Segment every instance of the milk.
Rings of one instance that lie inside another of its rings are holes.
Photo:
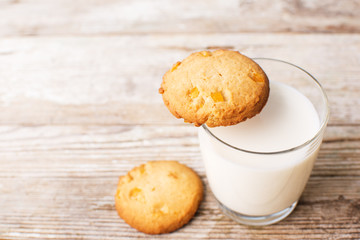
[[[200,146],[206,170],[207,177],[211,188],[217,200],[230,209],[244,215],[261,216],[272,214],[287,208],[298,200],[305,187],[307,181],[309,177],[321,143],[321,137],[317,137],[311,143],[301,147],[299,146],[315,137],[320,127],[319,117],[312,103],[303,95],[292,87],[278,82],[270,81],[270,95],[267,103],[261,113],[251,119],[233,126],[226,127],[208,128],[214,136],[201,127],[199,133]],[[299,147],[291,151],[285,151],[295,147]],[[232,146],[228,146],[220,141],[222,141]]]

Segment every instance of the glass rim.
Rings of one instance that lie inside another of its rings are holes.
[[[322,132],[325,128],[329,119],[329,111],[330,113],[329,106],[328,98],[327,96],[324,89],[318,80],[306,70],[296,65],[282,60],[270,58],[258,57],[256,58],[252,58],[254,61],[259,60],[266,60],[283,63],[294,67],[298,69],[308,75],[316,84],[320,89],[322,94],[322,98],[324,99],[324,103],[326,107],[326,115],[316,133],[313,137],[303,143],[293,147],[278,151],[266,151],[268,152],[260,151],[253,151],[240,148],[234,146],[226,142],[219,138],[211,132],[211,130],[205,125],[207,124],[202,124],[201,126],[207,133],[218,141],[227,146],[235,150],[253,154],[265,155],[269,155],[280,154],[289,152],[300,149],[304,147],[316,139]]]

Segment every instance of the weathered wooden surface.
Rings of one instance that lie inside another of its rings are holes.
[[[198,0],[189,0],[177,1],[159,0],[155,1],[147,0],[118,1],[112,0],[88,0],[84,1],[62,0],[51,1],[45,0],[0,0],[0,35],[4,36],[68,35],[77,35],[81,34],[90,35],[100,35],[151,33],[194,33],[263,32],[299,32],[310,33],[314,32],[339,33],[360,33],[360,0],[345,0],[341,1],[335,0],[314,1],[308,0],[282,0],[278,1],[268,0],[229,0],[225,1],[217,0],[208,1]]]
[[[0,239],[126,239],[130,238],[201,239],[360,239],[360,46],[359,1],[287,1],[229,1],[225,4],[215,1],[117,1],[0,1]],[[261,228],[250,228],[236,224],[219,211],[208,186],[198,146],[197,129],[178,120],[169,114],[157,92],[163,73],[176,61],[197,50],[212,49],[219,47],[238,50],[251,57],[269,57],[283,59],[302,66],[317,77],[327,91],[330,103],[331,116],[323,144],[309,182],[297,208],[288,218],[278,224]],[[151,237],[138,232],[128,226],[117,216],[114,206],[114,196],[118,177],[135,166],[150,160],[177,160],[186,164],[199,173],[205,184],[205,198],[197,214],[189,224],[174,233]],[[259,18],[254,17],[260,8],[262,13]]]
[[[157,35],[110,37],[40,37],[34,38],[28,37],[0,39],[0,104],[0,112],[6,112],[0,116],[0,124],[140,124],[179,123],[165,109],[158,91],[162,76],[172,63],[184,58],[192,52],[201,49],[210,49],[218,46],[241,51],[252,57],[270,57],[286,60],[303,67],[316,76],[324,86],[328,94],[332,112],[330,124],[360,124],[360,114],[356,113],[360,105],[359,57],[360,45],[360,36],[349,34],[332,35],[326,34],[273,34],[269,35],[257,34],[213,34],[203,35],[181,34],[177,35],[163,34]]]
[[[116,126],[36,126],[22,127],[14,126],[1,128],[1,184],[1,209],[0,226],[2,237],[12,239],[34,238],[95,239],[110,238],[147,237],[132,229],[117,217],[113,197],[118,176],[124,173],[135,165],[151,160],[164,159],[175,159],[188,165],[198,172],[206,185],[205,199],[198,213],[190,224],[174,233],[160,236],[160,238],[180,239],[189,238],[212,238],[227,239],[232,238],[251,239],[257,238],[270,239],[300,239],[355,238],[359,233],[360,202],[359,198],[360,186],[360,160],[359,141],[353,138],[360,134],[357,127],[349,127],[343,132],[342,127],[330,126],[324,143],[312,175],[298,207],[292,215],[279,224],[258,229],[244,227],[234,223],[220,213],[208,188],[198,148],[196,128],[185,125],[166,126],[160,125],[118,125]],[[345,147],[338,143],[348,141]],[[347,130],[353,134],[346,134]]]

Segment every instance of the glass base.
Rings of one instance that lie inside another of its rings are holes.
[[[223,213],[230,218],[238,223],[250,226],[264,226],[273,224],[278,222],[282,220],[288,216],[295,208],[297,204],[297,201],[287,208],[276,213],[264,216],[250,216],[241,214],[230,209],[223,205],[221,202],[217,201]]]

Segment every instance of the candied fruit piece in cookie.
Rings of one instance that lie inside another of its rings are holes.
[[[182,62],[178,62],[174,64],[171,70],[171,72],[175,71],[181,63]]]
[[[178,62],[168,71],[164,74],[159,93],[162,95],[164,103],[171,113],[178,118],[183,118],[185,122],[192,123],[196,126],[204,124],[210,127],[233,125],[251,118],[260,112],[266,104],[269,94],[269,81],[265,73],[257,63],[236,51],[224,50],[217,50],[212,52],[208,51],[195,52],[180,62]]]
[[[214,102],[223,102],[224,100],[223,95],[219,92],[213,92],[215,93],[211,93],[211,98],[212,98]]]
[[[193,99],[197,97],[198,97],[199,93],[199,91],[196,87],[192,89],[190,93],[191,98],[193,98]]]

